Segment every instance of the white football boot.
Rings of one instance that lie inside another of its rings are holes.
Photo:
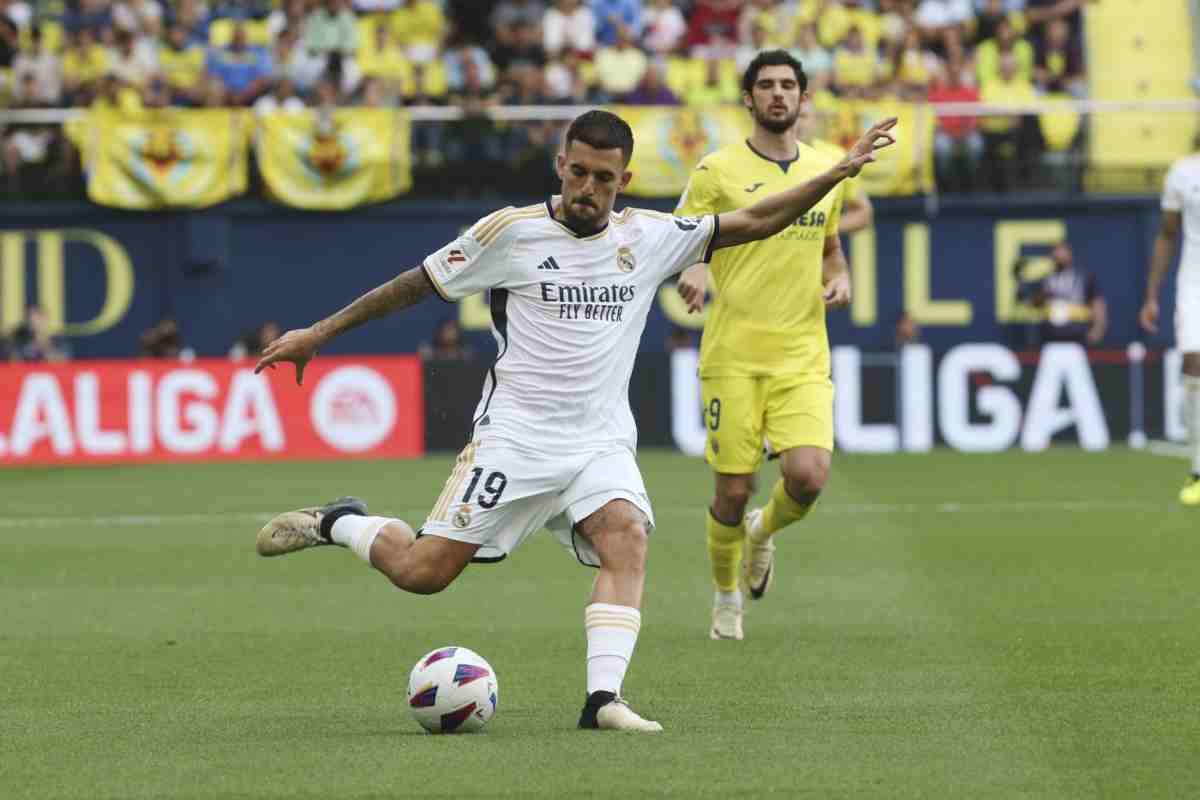
[[[663,729],[660,723],[644,719],[630,708],[625,701],[611,692],[597,691],[588,697],[580,719],[578,727],[582,729],[614,730],[636,732],[661,732]]]
[[[772,537],[767,537],[760,542],[757,538],[762,525],[763,511],[760,507],[746,514],[746,547],[742,567],[742,583],[745,589],[745,593],[755,600],[761,599],[772,586],[774,577],[775,545]]]
[[[741,606],[735,603],[716,601],[714,603],[712,614],[712,625],[710,629],[710,640],[740,640],[744,639],[743,628],[743,610]]]
[[[367,507],[363,501],[353,497],[341,497],[321,507],[313,507],[282,513],[273,518],[259,531],[256,541],[256,550],[260,556],[269,557],[281,555],[312,547],[335,544],[321,533],[322,521],[330,513],[366,515]]]

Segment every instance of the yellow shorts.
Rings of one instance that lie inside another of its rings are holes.
[[[703,415],[707,433],[706,459],[716,472],[728,474],[749,474],[757,471],[763,457],[764,440],[775,453],[802,446],[817,447],[833,451],[833,384],[827,380],[814,382],[811,377],[793,375],[752,377],[738,376],[721,376],[701,378],[704,411]]]

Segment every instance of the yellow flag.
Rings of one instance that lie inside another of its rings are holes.
[[[256,145],[258,164],[268,191],[280,202],[300,208],[316,210],[339,210],[390,199],[411,188],[410,123],[407,112],[391,109],[345,109],[325,115],[320,112],[275,112],[260,120]]]
[[[74,141],[82,138],[84,162],[89,171],[88,195],[97,204],[128,209],[155,209],[167,207],[199,208],[215,204],[247,191],[248,143],[251,120],[247,111],[229,110],[148,109],[136,111],[97,109],[89,112],[85,123],[67,131]]]
[[[626,107],[613,108],[614,112],[628,122],[633,130],[635,143],[633,157],[629,168],[634,174],[626,193],[643,197],[677,197],[682,193],[695,166],[703,156],[724,145],[744,139],[750,133],[751,125],[747,112],[739,107],[684,108],[672,107]]]
[[[935,118],[931,108],[899,101],[880,100],[876,101],[838,101],[828,104],[820,104],[817,109],[819,117],[824,123],[821,137],[848,149],[873,124],[890,116],[899,118],[894,132],[897,140],[895,144],[879,152],[876,162],[867,165],[859,176],[860,185],[870,196],[895,196],[919,194],[927,191],[934,185],[933,146]]]

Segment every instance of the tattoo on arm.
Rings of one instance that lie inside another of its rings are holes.
[[[369,321],[417,304],[434,293],[434,289],[422,266],[416,267],[402,273],[394,279],[371,290],[335,314],[318,323],[315,327],[323,339],[327,340]]]

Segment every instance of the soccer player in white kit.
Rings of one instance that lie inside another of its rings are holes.
[[[701,218],[684,218],[635,209],[612,213],[616,196],[631,180],[632,131],[623,119],[596,109],[580,115],[569,128],[556,163],[562,194],[538,205],[496,211],[424,261],[311,327],[289,331],[266,347],[256,371],[280,362],[294,362],[298,384],[316,350],[344,331],[437,294],[454,301],[490,288],[493,331],[499,356],[485,381],[470,440],[419,534],[402,520],[369,516],[363,501],[350,497],[274,517],[258,534],[257,551],[267,557],[332,543],[348,548],[402,589],[423,595],[442,591],[473,561],[498,561],[545,525],[579,561],[599,568],[585,613],[587,694],[580,727],[658,732],[661,726],[636,714],[619,696],[640,628],[646,549],[655,518],[635,460],[636,428],[628,402],[628,387],[639,341],[660,283],[694,263],[708,260],[714,250],[774,235],[795,222],[843,179],[857,174],[876,149],[892,143],[893,118],[875,125],[836,166],[811,180],[735,212]]]
[[[1184,241],[1176,285],[1175,331],[1177,348],[1183,352],[1183,376],[1192,463],[1190,477],[1178,496],[1185,506],[1200,507],[1200,153],[1177,160],[1168,172],[1161,203],[1162,217],[1151,258],[1151,266],[1144,303],[1140,315],[1140,323],[1148,332],[1157,333],[1159,313],[1158,300],[1162,283],[1169,269],[1182,229]]]

